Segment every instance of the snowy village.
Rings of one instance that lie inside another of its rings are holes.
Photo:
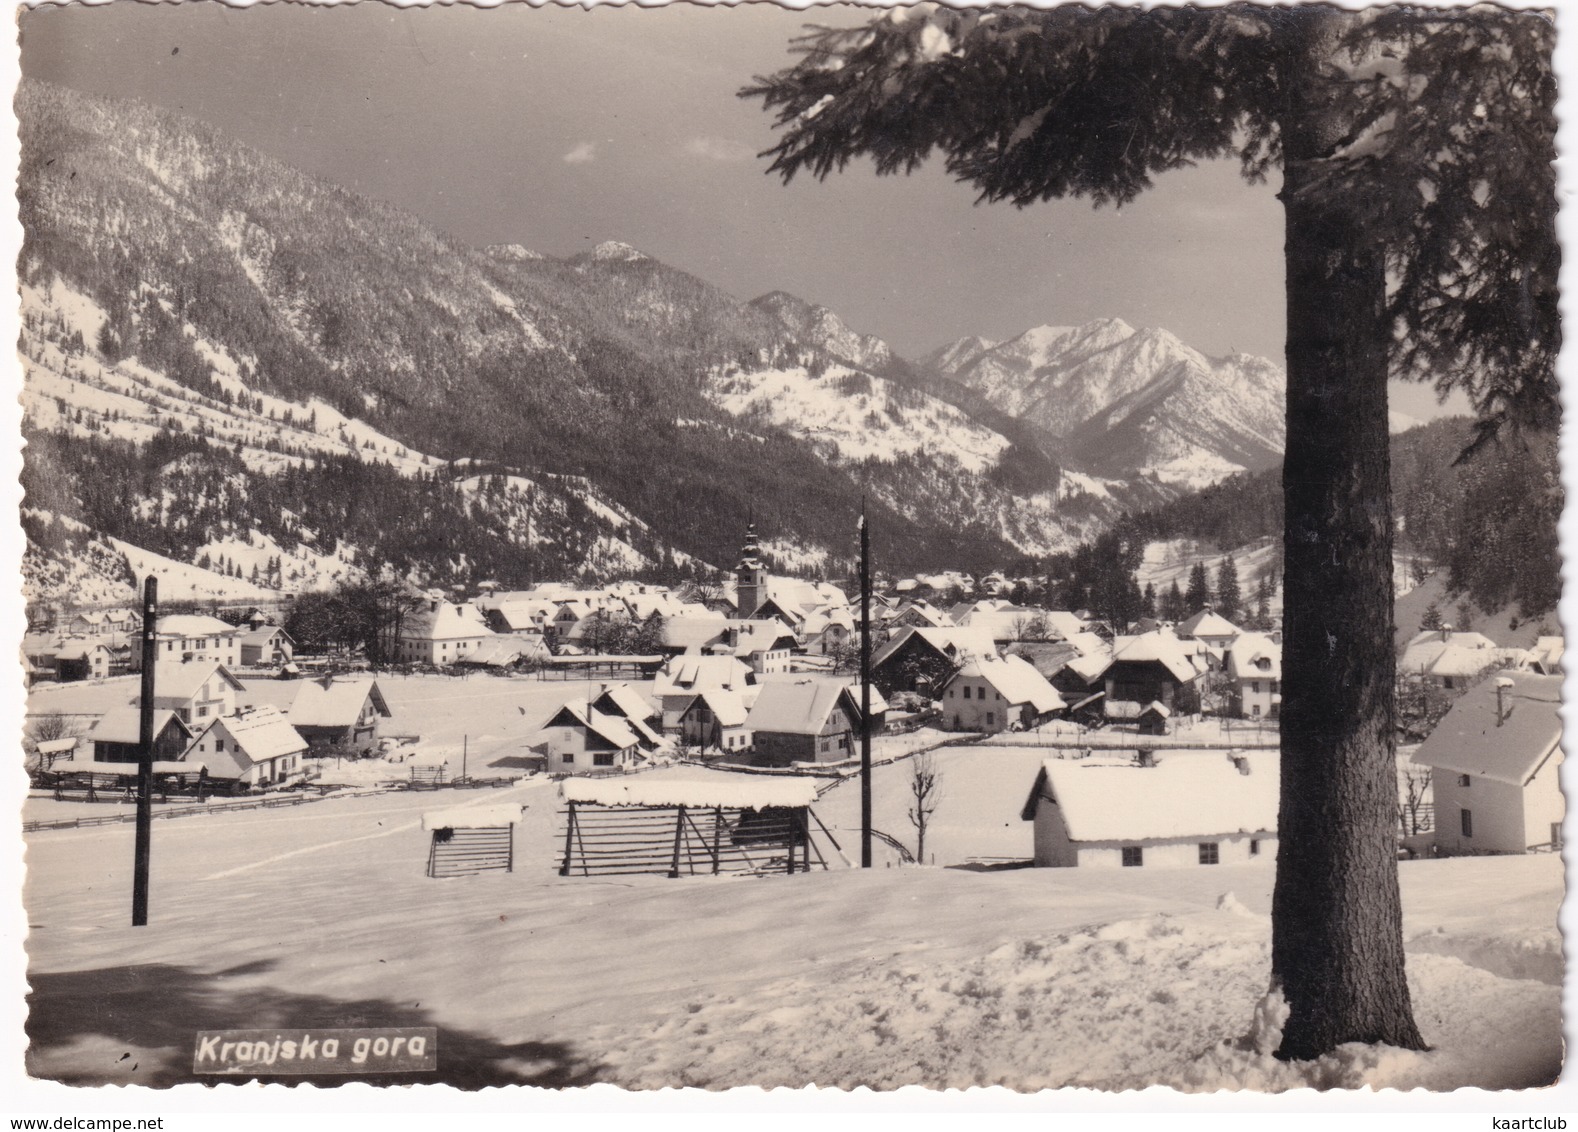
[[[25,11],[19,127],[20,737],[27,1087],[52,1090],[242,1084],[663,1089],[1169,1090],[1169,1094],[1496,1090],[1551,1106],[1564,1063],[1561,491],[1550,21],[1490,6],[1441,24],[1404,8],[1379,21],[1339,8],[945,7],[825,8],[814,27],[777,5],[485,8],[107,3]],[[1282,95],[1340,75],[1340,97]],[[211,1088],[217,1106],[259,1091]]]

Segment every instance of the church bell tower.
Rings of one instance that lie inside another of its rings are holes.
[[[761,560],[760,550],[754,524],[750,524],[747,536],[736,571],[737,618],[748,619],[767,597],[767,576]]]

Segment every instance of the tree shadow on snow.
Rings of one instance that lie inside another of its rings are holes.
[[[437,1070],[427,1072],[257,1076],[259,1081],[332,1087],[356,1080],[378,1085],[445,1084],[468,1090],[511,1085],[563,1088],[589,1085],[599,1080],[600,1065],[579,1056],[569,1044],[560,1042],[501,1043],[493,1038],[445,1026],[417,1004],[378,999],[342,1000],[270,987],[232,985],[235,979],[261,974],[274,965],[265,961],[214,973],[171,964],[139,964],[72,972],[30,975],[27,1066],[30,1075],[71,1085],[134,1084],[162,1088],[184,1083],[238,1084],[255,1078],[193,1073],[196,1032],[203,1030],[291,1028],[298,1029],[431,1026],[437,1029]]]

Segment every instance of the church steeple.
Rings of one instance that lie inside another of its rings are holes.
[[[766,573],[762,563],[756,530],[753,522],[748,528],[747,536],[736,571],[737,590],[736,594],[737,616],[742,619],[749,618],[766,598]]]

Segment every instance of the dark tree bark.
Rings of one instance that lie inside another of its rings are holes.
[[[1304,9],[1289,26],[1288,99],[1282,121],[1287,289],[1287,442],[1284,466],[1286,560],[1283,651],[1286,682],[1281,713],[1281,792],[1278,863],[1273,902],[1273,974],[1291,1007],[1278,1057],[1314,1058],[1345,1042],[1386,1043],[1413,1050],[1425,1047],[1412,1016],[1405,973],[1396,849],[1392,537],[1387,396],[1388,358],[1384,250],[1366,235],[1366,201],[1304,190],[1345,128],[1320,104],[1321,77],[1308,73],[1325,54],[1321,40],[1336,36],[1330,11]]]

